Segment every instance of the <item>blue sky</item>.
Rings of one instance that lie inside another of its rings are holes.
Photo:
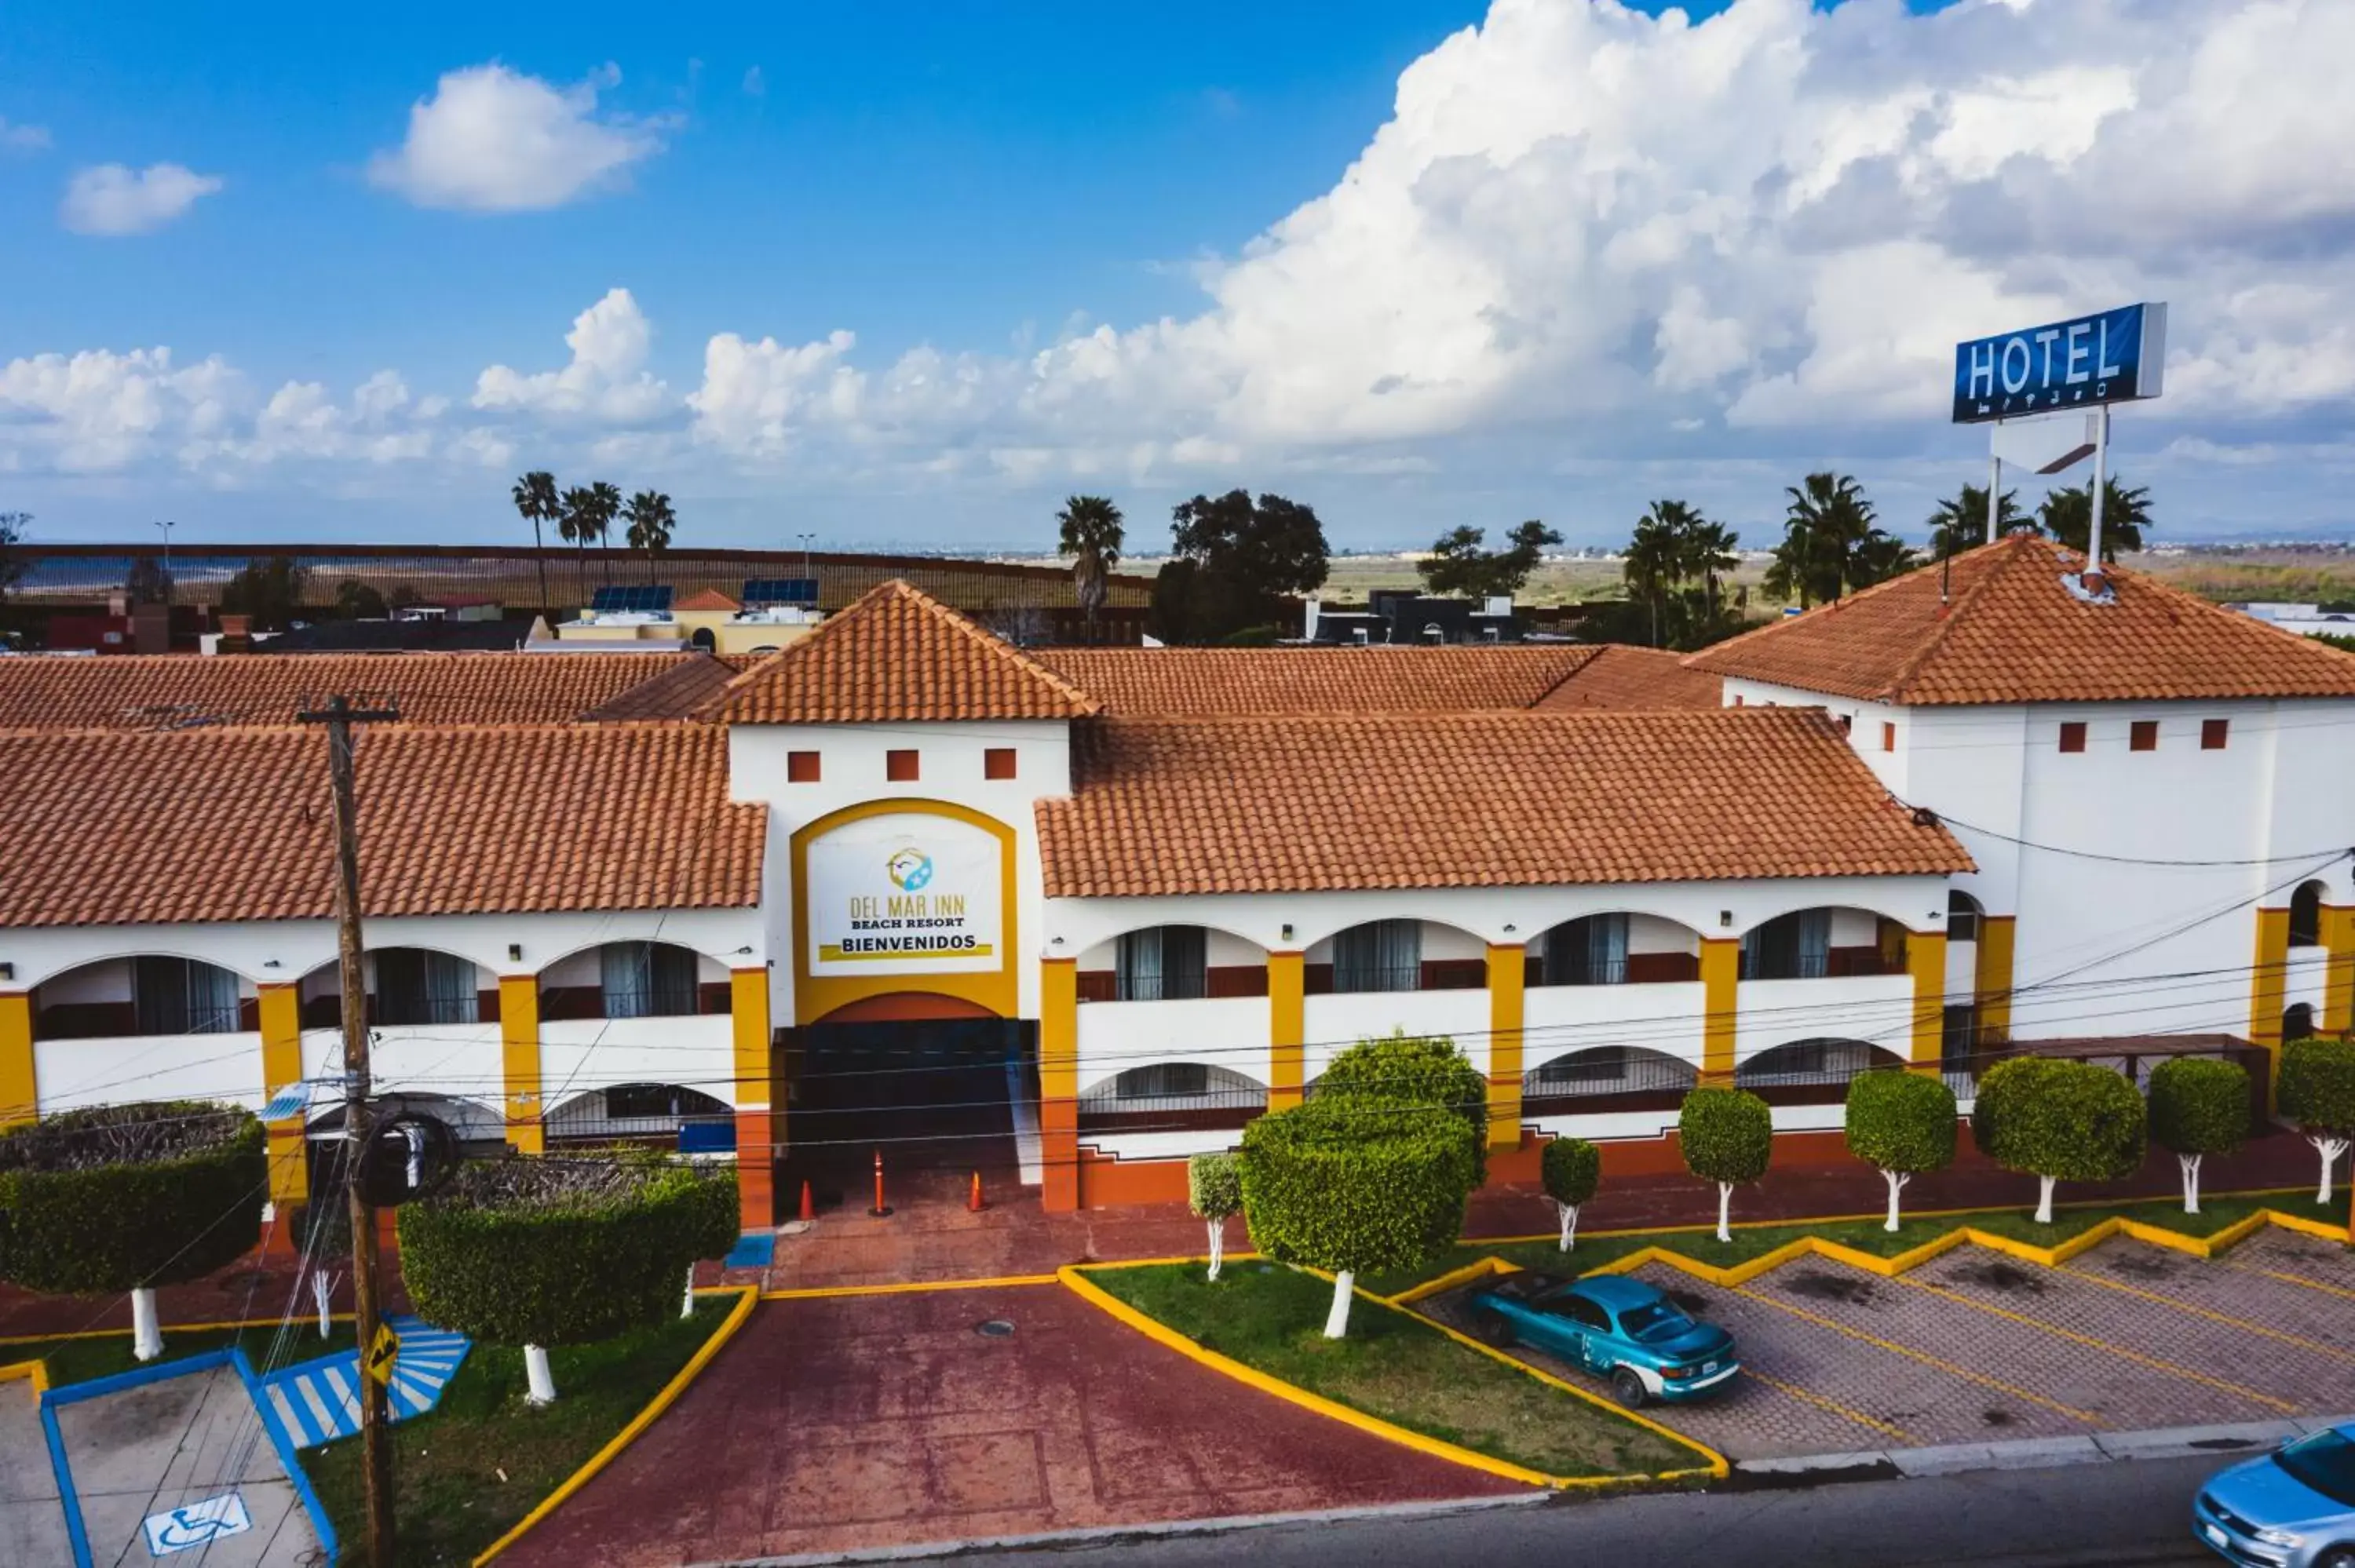
[[[1744,0],[1661,21],[1586,0],[1368,0],[1352,7],[943,4],[903,6],[240,8],[232,22],[181,5],[11,7],[0,27],[0,506],[30,508],[47,537],[118,537],[167,514],[206,537],[473,538],[510,525],[506,485],[525,466],[668,489],[706,543],[754,543],[812,525],[837,540],[986,546],[1039,542],[1060,494],[1099,489],[1122,499],[1150,545],[1173,499],[1241,483],[1315,502],[1343,545],[1411,545],[1452,524],[1548,516],[1581,543],[1615,539],[1647,498],[1681,493],[1767,543],[1784,484],[1827,464],[1856,471],[1902,527],[1982,463],[1983,445],[1938,418],[1939,356],[1955,338],[2139,297],[2175,302],[2169,398],[2120,416],[2121,467],[2153,484],[2178,535],[2347,533],[2355,195],[2339,169],[2355,117],[2316,64],[2355,49],[2350,6],[2327,0],[1965,0],[1949,6]]]

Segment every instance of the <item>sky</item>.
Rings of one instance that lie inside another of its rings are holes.
[[[1676,496],[1771,545],[1789,485],[1818,468],[1854,473],[1900,533],[1986,469],[1986,434],[1946,422],[1954,342],[2140,299],[2170,302],[2167,395],[2116,413],[2114,469],[2152,491],[2158,538],[2354,536],[2355,101],[2336,78],[2355,47],[2349,0],[1734,0],[1682,10],[1593,0],[1360,0],[1348,6],[1063,4],[681,6],[197,7],[94,3],[0,10],[0,510],[30,511],[36,540],[130,539],[171,517],[177,540],[509,541],[525,537],[507,492],[527,468],[671,494],[683,544],[1008,550],[1049,546],[1064,495],[1108,493],[1129,514],[1132,554],[1160,550],[1172,503],[1242,485],[1316,505],[1337,548],[1412,547],[1449,527],[1545,518],[1577,545],[1617,543],[1650,500]]]

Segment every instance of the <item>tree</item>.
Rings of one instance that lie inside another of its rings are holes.
[[[1497,551],[1485,550],[1485,530],[1461,525],[1440,536],[1417,569],[1430,593],[1480,599],[1515,595],[1541,561],[1544,548],[1562,543],[1562,535],[1535,519],[1519,524],[1507,536],[1507,547]]]
[[[1718,1184],[1720,1201],[1717,1236],[1721,1243],[1730,1243],[1730,1201],[1733,1185],[1756,1182],[1765,1172],[1770,1162],[1773,1138],[1771,1111],[1765,1101],[1749,1091],[1705,1085],[1688,1092],[1680,1108],[1678,1134],[1684,1160],[1693,1175]]]
[[[1241,1210],[1242,1201],[1238,1157],[1230,1151],[1199,1153],[1191,1157],[1188,1166],[1189,1209],[1207,1224],[1209,1249],[1208,1280],[1217,1281],[1220,1271],[1226,1220]]]
[[[2153,527],[2147,488],[2125,489],[2115,475],[2104,481],[2103,562],[2113,562],[2121,550],[2138,553],[2143,547],[2143,531]],[[2064,546],[2083,556],[2090,545],[2092,485],[2087,484],[2049,492],[2039,509],[2039,529]]]
[[[1451,1111],[1469,1127],[1475,1139],[1475,1187],[1485,1182],[1488,1122],[1487,1078],[1448,1037],[1411,1036],[1401,1031],[1389,1035],[1361,1039],[1335,1055],[1317,1082],[1317,1098],[1381,1100],[1421,1112]]]
[[[235,1106],[172,1100],[94,1107],[47,1117],[0,1133],[0,1277],[31,1291],[82,1294],[131,1292],[136,1360],[152,1361],[164,1349],[155,1304],[155,1287],[200,1278],[251,1251],[261,1240],[268,1173],[263,1127],[252,1114]]]
[[[1940,1171],[1951,1163],[1955,1153],[1957,1108],[1955,1094],[1940,1077],[1899,1070],[1859,1073],[1850,1079],[1845,1111],[1846,1139],[1850,1152],[1881,1171],[1888,1188],[1885,1230],[1893,1233],[1900,1229],[1900,1192],[1914,1175]]]
[[[2276,1098],[2282,1113],[2296,1121],[2321,1160],[2317,1202],[2322,1205],[2331,1202],[2333,1165],[2355,1139],[2355,1042],[2341,1038],[2313,1037],[2287,1044],[2282,1051],[2276,1086]]]
[[[389,606],[383,594],[371,585],[356,579],[346,579],[338,584],[336,593],[336,614],[344,620],[383,620],[389,617]]]
[[[677,522],[671,500],[666,493],[643,490],[630,497],[623,513],[627,521],[626,542],[631,549],[645,556],[647,581],[653,582],[655,561],[670,544]]]
[[[1087,641],[1095,643],[1097,619],[1107,595],[1109,573],[1118,565],[1124,538],[1123,514],[1110,498],[1092,495],[1070,496],[1059,514],[1059,555],[1071,557],[1074,587],[1085,620]]]
[[[302,573],[289,556],[276,555],[251,561],[224,583],[219,602],[222,612],[250,616],[254,630],[283,630],[299,612],[303,584]]]
[[[1272,625],[1278,620],[1284,598],[1310,593],[1326,580],[1329,552],[1320,522],[1310,507],[1268,493],[1254,499],[1241,488],[1216,499],[1199,495],[1173,508],[1173,555],[1195,563],[1195,570],[1187,576],[1182,619],[1188,641],[1215,642],[1251,628]]]
[[[132,605],[168,602],[172,578],[154,556],[142,556],[133,559],[125,578],[123,593]]]
[[[519,514],[533,526],[535,560],[538,574],[540,609],[549,607],[546,561],[541,553],[543,547],[542,523],[559,523],[565,514],[565,500],[559,495],[554,475],[548,471],[532,471],[522,475],[513,486],[512,499]]]
[[[1955,497],[1940,502],[1926,521],[1931,533],[1929,553],[1934,559],[1958,554],[1987,542],[1987,487],[1965,485]],[[2019,532],[2039,532],[2037,522],[2017,506],[2018,491],[2007,490],[1998,497],[1998,536]]]
[[[401,1207],[398,1225],[402,1277],[417,1311],[434,1323],[487,1341],[524,1348],[531,1404],[546,1404],[557,1397],[546,1347],[591,1342],[667,1318],[682,1276],[696,1260],[724,1255],[739,1235],[736,1178],[643,1154],[613,1159],[554,1161],[517,1157],[464,1164],[435,1196]]]
[[[1542,1186],[1556,1206],[1561,1223],[1560,1249],[1566,1253],[1572,1249],[1580,1211],[1598,1189],[1601,1173],[1600,1151],[1594,1144],[1576,1138],[1556,1138],[1543,1145],[1540,1171]]]
[[[558,526],[559,538],[577,546],[577,586],[583,603],[589,599],[585,572],[585,550],[591,542],[602,544],[613,515],[606,508],[606,493],[619,496],[613,485],[600,483],[570,487],[562,493]]]
[[[608,551],[602,558],[607,586],[611,586],[613,578],[613,565],[608,548],[611,528],[622,511],[623,501],[618,487],[607,482],[596,482],[588,487],[591,504],[591,519],[593,524],[593,540],[602,551]]]
[[[1775,548],[1765,581],[1769,592],[1806,607],[1814,602],[1834,602],[1845,594],[1894,576],[1914,565],[1912,551],[1875,524],[1873,509],[1854,477],[1824,471],[1807,475],[1802,486],[1790,487],[1785,539]]]
[[[9,593],[28,569],[27,564],[18,550],[33,520],[32,514],[21,511],[0,512],[0,602],[5,602]]]
[[[1728,630],[1722,590],[1723,578],[1739,564],[1734,550],[1739,536],[1728,526],[1710,522],[1681,500],[1656,500],[1636,524],[1623,562],[1623,575],[1632,599],[1647,610],[1653,646],[1698,647]]]
[[[2147,1116],[2143,1097],[2121,1074],[2086,1062],[2041,1056],[2019,1056],[1998,1063],[1980,1079],[1971,1119],[1976,1146],[2008,1169],[2038,1176],[2041,1187],[2036,1223],[2051,1224],[2057,1181],[2113,1181],[2130,1175],[2141,1165],[2147,1148]]]
[[[1328,1340],[1345,1338],[1356,1274],[1361,1271],[1414,1266],[1455,1244],[1461,1232],[1466,1198],[1475,1185],[1478,1141],[1464,1118],[1373,1097],[1320,1095],[1291,1108],[1261,1116],[1245,1126],[1239,1163],[1242,1202],[1251,1235],[1263,1254],[1280,1262],[1333,1272],[1336,1290],[1324,1333]]]
[[[2178,1157],[2186,1213],[2198,1214],[2200,1160],[2208,1154],[2230,1154],[2240,1147],[2250,1128],[2252,1087],[2247,1071],[2236,1063],[2210,1058],[2179,1057],[2163,1062],[2149,1076],[2147,1100],[2150,1134],[2154,1140]]]

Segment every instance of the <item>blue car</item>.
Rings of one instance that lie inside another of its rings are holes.
[[[1493,1345],[1521,1342],[1608,1380],[1619,1403],[1635,1409],[1655,1400],[1680,1402],[1708,1397],[1724,1389],[1740,1372],[1733,1339],[1724,1328],[1694,1319],[1653,1286],[1623,1276],[1595,1275],[1572,1280],[1525,1270],[1507,1275],[1475,1291],[1468,1307],[1474,1328]]]
[[[2195,1500],[2192,1532],[2202,1544],[2232,1563],[2255,1568],[2355,1568],[2355,1425],[2321,1430],[2290,1443],[2270,1455],[2231,1467],[2211,1478]]]

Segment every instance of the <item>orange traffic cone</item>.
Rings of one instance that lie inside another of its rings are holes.
[[[987,1206],[984,1197],[982,1182],[979,1172],[976,1169],[972,1175],[968,1204],[968,1212],[978,1213],[984,1211]]]
[[[879,1149],[874,1155],[874,1205],[868,1213],[874,1217],[889,1217],[893,1212],[885,1200],[884,1170],[882,1157]]]
[[[805,1224],[814,1222],[814,1204],[812,1190],[809,1181],[805,1179],[801,1187],[798,1219]]]

